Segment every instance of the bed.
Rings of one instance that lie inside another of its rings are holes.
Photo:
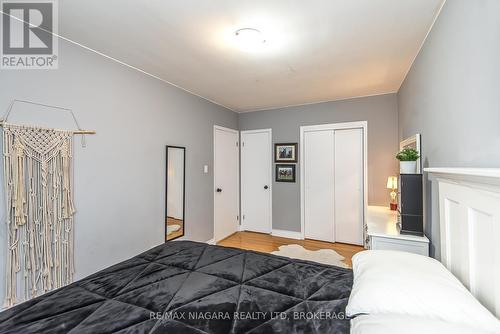
[[[500,170],[448,170],[434,169],[429,171],[437,175],[440,218],[441,263],[435,259],[411,253],[380,250],[362,251],[352,257],[353,270],[255,252],[185,241],[169,242],[65,287],[19,305],[0,314],[0,333],[239,333],[282,333],[427,334],[465,334],[500,333],[500,301],[500,255],[497,241],[500,218]]]
[[[0,333],[209,333],[349,333],[349,321],[344,314],[352,286],[352,270],[266,254],[187,241],[175,241],[166,243],[67,286],[16,306],[0,314]]]

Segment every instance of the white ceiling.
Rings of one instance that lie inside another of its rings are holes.
[[[444,0],[178,0],[59,0],[59,31],[60,35],[121,61],[200,96],[237,111],[248,111],[394,92],[398,90]],[[234,42],[233,33],[242,27],[253,27],[263,32],[267,43],[255,52],[241,51]]]

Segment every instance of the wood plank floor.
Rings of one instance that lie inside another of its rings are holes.
[[[345,257],[344,263],[345,263],[351,267],[352,265],[351,260],[353,255],[363,250],[363,247],[353,245],[338,243],[331,243],[320,241],[305,239],[307,240],[300,240],[277,237],[267,234],[243,231],[245,232],[238,232],[218,242],[218,245],[256,251],[268,253],[278,250],[278,247],[283,245],[296,244],[300,245],[309,250],[332,249]]]

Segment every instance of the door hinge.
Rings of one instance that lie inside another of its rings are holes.
[[[237,215],[237,221],[239,221],[239,215]]]
[[[242,219],[244,220],[245,219],[245,215],[242,215]]]
[[[242,144],[243,148],[245,145],[245,143],[243,141]]]
[[[239,147],[239,143],[237,142],[236,141],[236,146]]]

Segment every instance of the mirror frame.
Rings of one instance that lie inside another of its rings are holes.
[[[169,145],[166,145],[165,168],[165,203],[164,232],[165,242],[174,240],[183,237],[185,234],[186,219],[185,215],[186,187],[186,147]],[[167,239],[167,231],[168,209],[168,166],[168,156],[169,156],[168,152],[169,148],[182,149],[184,153],[183,160],[183,209],[182,207],[183,215],[183,219],[182,234],[176,237],[171,239]]]
[[[414,146],[415,148],[418,152],[420,157],[418,158],[417,163],[417,172],[418,174],[422,173],[422,161],[421,140],[421,134],[417,134],[405,139],[400,142],[400,150],[402,150],[405,148]]]

